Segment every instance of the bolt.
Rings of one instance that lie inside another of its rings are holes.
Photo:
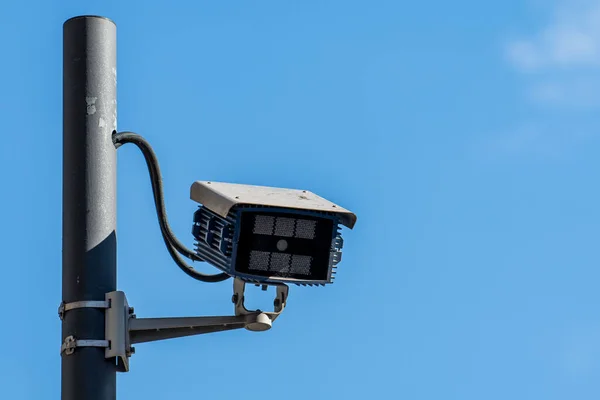
[[[134,307],[130,307],[129,310],[129,314],[134,314]]]
[[[232,302],[235,304],[237,304],[238,300],[238,295],[236,294],[235,293],[232,297]]]
[[[135,347],[132,346],[130,350],[131,355],[132,354],[135,354]]]

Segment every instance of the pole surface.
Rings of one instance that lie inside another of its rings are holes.
[[[62,300],[66,303],[87,300],[105,300],[105,293],[116,290],[116,152],[111,136],[116,127],[116,25],[104,17],[82,16],[67,20],[63,27],[63,219]],[[116,361],[104,359],[105,348],[91,347],[77,347],[72,355],[61,354],[61,391],[63,400],[104,400],[116,398]],[[105,340],[104,309],[80,308],[65,313],[62,325],[62,340],[71,335],[76,339]]]

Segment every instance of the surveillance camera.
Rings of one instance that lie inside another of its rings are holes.
[[[294,283],[301,285],[324,285],[333,281],[336,266],[341,260],[342,238],[340,232],[342,225],[352,229],[357,219],[355,214],[308,191],[217,182],[197,181],[191,187],[191,199],[202,204],[195,213],[192,232],[196,242],[196,252],[200,258],[230,275],[251,283],[266,284]]]

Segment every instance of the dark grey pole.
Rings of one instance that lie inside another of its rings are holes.
[[[67,20],[63,27],[63,235],[62,300],[66,303],[88,300],[104,300],[105,293],[116,290],[116,151],[110,136],[116,127],[116,26],[110,19],[93,16],[82,16]],[[63,400],[103,400],[116,398],[116,361],[104,359],[104,349],[97,347],[77,347],[72,355],[62,354],[62,377],[61,388]],[[71,335],[76,339],[105,340],[104,309],[80,308],[65,313],[62,325],[62,340]]]

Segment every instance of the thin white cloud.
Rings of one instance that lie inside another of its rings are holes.
[[[576,2],[572,1],[556,5],[551,20],[541,29],[530,37],[520,38],[509,42],[506,48],[506,54],[510,62],[522,72],[536,72],[579,68],[600,67],[600,1]]]
[[[595,126],[595,117],[600,107],[600,0],[557,0],[543,2],[548,18],[532,31],[505,43],[504,54],[510,66],[521,76],[523,84],[523,99],[531,105],[526,119],[512,122],[513,127],[498,135],[494,135],[492,146],[501,153],[522,153],[533,154],[547,158],[562,158],[575,145],[580,145],[596,132],[589,127]]]
[[[527,94],[529,99],[534,103],[545,107],[562,109],[566,111],[571,110],[583,110],[600,107],[600,73],[596,76],[568,77],[555,78],[545,80],[535,83],[530,83]]]

